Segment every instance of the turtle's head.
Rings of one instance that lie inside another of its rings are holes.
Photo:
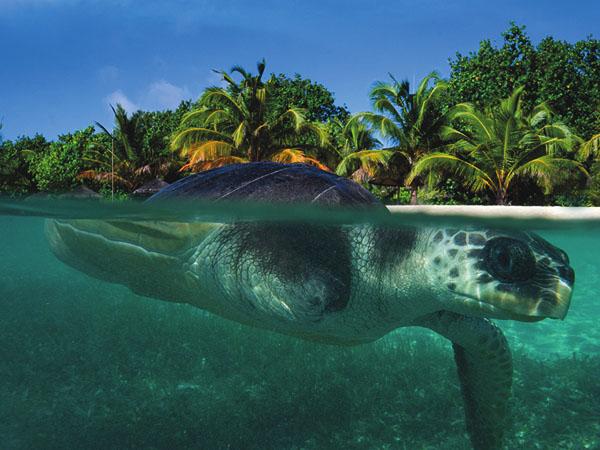
[[[563,319],[568,311],[574,283],[574,271],[570,266],[567,254],[535,234],[516,231],[439,229],[432,232],[429,241],[432,281],[446,298],[441,301],[451,303],[446,309],[472,315],[527,321],[555,318]]]

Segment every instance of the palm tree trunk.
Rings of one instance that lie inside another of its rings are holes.
[[[251,138],[249,147],[248,152],[248,160],[251,162],[257,162],[261,161],[263,156],[262,154],[262,150],[258,140],[259,139]]]
[[[417,192],[417,188],[419,184],[418,177],[414,177],[416,178],[407,186],[409,190],[410,194],[410,205],[417,205],[418,203]],[[411,167],[415,164],[414,163],[413,158],[409,158],[409,163]]]
[[[417,190],[416,188],[411,186],[410,188],[409,186],[410,194],[410,204],[413,205],[418,205]]]
[[[256,150],[253,144],[251,143],[247,151],[247,158],[249,162],[255,162],[260,160],[257,157]]]
[[[505,206],[508,202],[508,198],[507,194],[506,189],[501,187],[496,192],[496,205],[500,205]]]
[[[412,183],[407,186],[409,190],[410,194],[410,205],[417,205],[418,203],[417,192],[417,188],[418,184],[415,178]],[[412,161],[411,164],[412,166]]]

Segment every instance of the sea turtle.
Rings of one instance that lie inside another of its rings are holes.
[[[184,302],[242,323],[325,343],[347,345],[371,342],[399,327],[414,326],[427,327],[452,341],[465,406],[466,424],[474,449],[500,448],[511,387],[512,367],[510,351],[502,331],[487,318],[529,321],[566,316],[575,277],[566,254],[533,233],[474,228],[462,229],[414,227],[386,228],[371,224],[350,225],[302,224],[285,222],[183,223],[147,221],[47,220],[46,229],[51,248],[60,260],[100,279],[123,284],[140,294],[174,302]],[[359,184],[307,165],[287,165],[263,162],[228,166],[189,176],[163,189],[147,201],[166,205],[173,199],[232,200],[289,203],[311,203],[327,207],[366,208],[381,212],[386,208]]]

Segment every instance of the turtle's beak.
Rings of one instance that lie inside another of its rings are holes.
[[[124,284],[139,294],[180,302],[181,293],[173,292],[173,287],[182,276],[182,265],[206,233],[207,224],[194,224],[150,221],[138,222],[85,220],[61,221],[57,220],[46,220],[46,235],[52,251],[63,262],[87,274],[106,281]],[[185,285],[185,281],[181,280],[180,286]]]
[[[529,322],[539,321],[545,318],[564,319],[567,314],[570,304],[573,291],[573,278],[566,279],[556,276],[538,283],[515,285],[510,285],[494,282],[482,285],[475,283],[466,282],[461,287],[462,291],[453,293],[459,294],[459,301],[471,312],[481,313],[489,317]]]
[[[570,304],[573,292],[573,283],[566,280],[558,279],[554,294],[555,306],[548,313],[548,317],[552,318],[563,319],[566,317]]]
[[[537,280],[524,286],[514,286],[509,289],[505,289],[498,292],[498,286],[496,293],[490,301],[494,305],[513,316],[512,319],[526,321],[547,318],[564,320],[569,309],[573,292],[574,280],[574,272],[569,266],[565,265],[556,273],[546,273]]]

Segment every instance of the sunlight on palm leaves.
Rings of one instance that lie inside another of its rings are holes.
[[[265,70],[265,61],[261,60],[257,65],[257,75],[253,75],[236,65],[229,72],[218,71],[226,85],[226,88],[212,87],[205,90],[198,103],[200,107],[182,117],[181,130],[172,138],[171,149],[189,160],[181,169],[195,171],[210,167],[231,163],[250,161],[273,160],[299,162],[325,167],[311,154],[306,153],[315,150],[299,143],[308,135],[315,137],[321,148],[327,145],[328,136],[323,124],[306,121],[304,109],[292,107],[277,117],[270,117],[268,100],[270,84],[261,80]],[[241,76],[241,81],[234,81],[233,74]]]
[[[306,155],[302,150],[298,149],[285,149],[272,156],[272,161],[282,163],[289,164],[298,163],[311,165],[323,170],[327,171],[331,171],[328,167],[317,160],[316,159]]]

